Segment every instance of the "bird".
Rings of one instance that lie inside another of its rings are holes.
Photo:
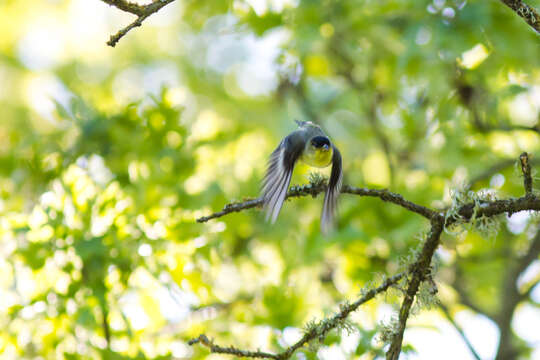
[[[262,185],[262,191],[263,208],[266,213],[266,220],[275,223],[286,197],[295,164],[299,161],[316,168],[324,168],[332,164],[331,173],[325,194],[323,208],[321,216],[321,231],[326,234],[333,228],[337,211],[337,201],[341,190],[343,175],[341,153],[324,132],[319,125],[312,122],[295,120],[299,127],[284,138],[270,156],[266,173]]]

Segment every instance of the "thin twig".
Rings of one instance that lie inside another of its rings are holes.
[[[536,10],[532,7],[526,4],[520,0],[500,0],[505,4],[511,9],[518,15],[524,19],[526,23],[538,33],[540,33],[540,16]]]
[[[239,212],[243,210],[261,206],[263,202],[263,200],[259,198],[247,200],[243,202],[231,203],[224,206],[223,210],[210,214],[211,215],[200,217],[195,220],[200,223],[206,222],[212,219],[218,218],[231,213],[235,212]],[[289,191],[286,198],[288,198],[292,196]]]
[[[158,11],[162,8],[175,0],[155,0],[148,4],[143,6],[124,0],[101,0],[104,2],[121,10],[132,14],[137,15],[137,19],[119,31],[114,35],[112,35],[107,43],[108,46],[114,47],[122,37],[126,35],[133,28],[141,26],[143,21],[150,16]]]
[[[322,320],[314,326],[311,326],[301,339],[281,353],[275,354],[259,351],[253,351],[241,350],[231,346],[227,347],[223,347],[215,344],[203,333],[198,337],[193,339],[188,342],[189,345],[200,344],[210,349],[211,352],[216,353],[231,354],[239,357],[266,358],[282,360],[290,358],[296,351],[314,339],[323,338],[328,332],[337,327],[346,319],[351,312],[355,311],[358,307],[374,298],[378,294],[383,292],[400,281],[407,273],[403,272],[386,279],[379,287],[369,290],[360,298],[352,303],[341,306],[339,312],[329,319]]]
[[[204,334],[200,334],[199,337],[192,339],[188,342],[188,345],[200,344],[208,348],[209,348],[210,352],[215,353],[227,354],[234,355],[238,357],[255,358],[259,358],[280,359],[279,355],[269,353],[260,351],[251,351],[238,349],[232,346],[226,347],[221,346],[217,345]]]

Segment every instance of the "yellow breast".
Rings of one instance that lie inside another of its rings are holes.
[[[301,158],[302,161],[307,164],[314,167],[323,168],[329,166],[332,161],[333,151],[331,147],[327,150],[318,149],[308,146],[305,150]]]

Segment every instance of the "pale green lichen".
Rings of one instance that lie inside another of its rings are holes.
[[[387,278],[385,273],[378,272],[374,272],[373,275],[372,279],[365,283],[364,287],[360,289],[359,293],[361,297],[362,297],[366,296],[369,292],[370,291],[374,289],[381,284],[385,282]]]
[[[451,204],[445,215],[445,223],[452,222],[451,227],[445,226],[445,233],[456,236],[468,230],[474,230],[480,233],[483,237],[490,238],[494,238],[499,231],[501,222],[501,215],[493,216],[489,217],[485,216],[478,216],[478,212],[484,204],[497,200],[497,196],[495,191],[490,189],[483,189],[476,192],[470,190],[465,186],[462,185],[454,189],[450,190]],[[459,212],[462,207],[469,204],[473,204],[473,213],[470,219],[466,219],[461,216]]]
[[[399,258],[400,268],[404,271],[408,270],[408,267],[417,260],[419,256],[421,251],[421,246],[416,246],[418,247],[409,248],[408,253],[404,255]]]
[[[399,321],[398,317],[395,313],[388,321],[384,321],[379,324],[379,333],[376,339],[385,345],[389,344],[392,342],[399,330]]]
[[[375,280],[370,280],[360,289],[359,293],[361,297],[365,297],[370,291],[376,287],[376,283]]]
[[[357,330],[356,326],[344,316],[337,316],[340,314],[346,313],[351,305],[349,302],[345,302],[341,304],[340,303],[339,312],[334,314],[319,321],[313,319],[307,322],[303,330],[305,335],[308,335],[311,339],[308,343],[308,347],[312,352],[316,352],[330,331],[335,330],[339,332],[345,331],[350,334]]]
[[[308,180],[310,184],[314,187],[317,187],[322,185],[326,183],[327,181],[327,177],[317,172],[310,172],[308,175]]]
[[[433,280],[429,280],[423,281],[420,285],[416,296],[416,300],[411,310],[411,315],[415,315],[424,310],[430,310],[438,306],[440,301],[436,295],[437,293],[437,289],[436,285]]]

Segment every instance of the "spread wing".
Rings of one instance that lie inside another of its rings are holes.
[[[325,195],[323,209],[321,217],[321,229],[323,233],[328,233],[331,228],[333,227],[337,211],[337,203],[338,197],[341,191],[342,181],[343,176],[342,169],[342,159],[339,151],[333,144],[332,168],[328,186]]]
[[[266,175],[263,182],[262,193],[264,208],[266,212],[266,220],[271,220],[271,224],[275,222],[284,202],[290,182],[294,166],[301,154],[305,145],[305,140],[300,132],[295,131],[282,140],[279,146],[271,154]]]

